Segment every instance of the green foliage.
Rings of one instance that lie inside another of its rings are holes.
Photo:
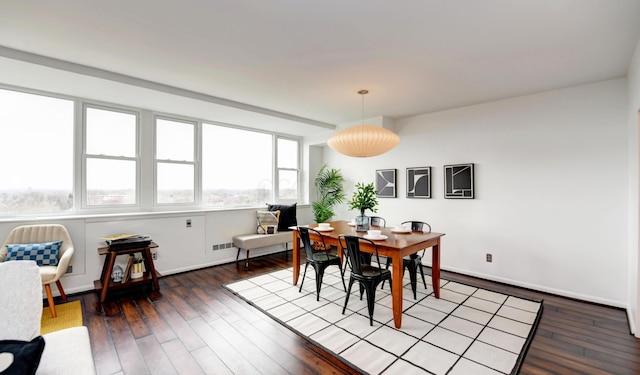
[[[373,183],[366,184],[358,182],[356,185],[356,190],[353,194],[351,200],[348,202],[349,208],[353,210],[356,209],[360,211],[363,216],[366,209],[368,209],[374,213],[378,211],[376,207],[378,204],[377,197],[377,193]]]
[[[326,222],[335,215],[333,208],[344,201],[346,196],[343,191],[343,185],[344,179],[339,169],[329,169],[325,163],[316,176],[314,182],[319,194],[319,199],[311,203],[314,216],[314,220],[318,223]]]

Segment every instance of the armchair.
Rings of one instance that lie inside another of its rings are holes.
[[[67,270],[73,256],[74,250],[74,245],[67,230],[63,225],[55,224],[46,224],[42,225],[28,225],[16,227],[11,231],[3,244],[0,248],[0,261],[4,261],[7,256],[7,244],[28,244],[41,243],[55,241],[62,241],[58,256],[59,257],[57,265],[43,265],[39,266],[42,283],[45,288],[50,311],[53,318],[57,317],[50,284],[55,283],[59,291],[63,301],[67,303],[67,298],[62,286],[60,279]]]

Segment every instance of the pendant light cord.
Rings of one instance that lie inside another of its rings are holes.
[[[368,92],[368,90],[361,90],[357,92],[362,96],[362,125],[364,125],[364,94],[365,96]]]

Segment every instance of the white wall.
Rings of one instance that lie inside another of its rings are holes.
[[[640,268],[638,253],[640,249],[639,244],[639,230],[638,232],[640,210],[638,206],[639,198],[639,191],[638,180],[640,176],[639,171],[639,152],[638,148],[639,144],[640,110],[640,39],[635,50],[634,56],[631,61],[627,77],[628,83],[628,92],[629,104],[627,114],[628,114],[629,172],[629,275],[629,307],[630,321],[633,325],[632,330],[636,335],[636,337],[640,337],[640,332],[637,331],[637,327],[640,327],[640,317],[638,313],[640,301],[640,280],[638,276],[638,271]]]
[[[21,225],[51,223],[59,223],[66,226],[74,243],[73,272],[60,279],[67,294],[93,290],[93,282],[100,277],[105,256],[98,256],[97,248],[105,246],[105,242],[99,238],[106,235],[121,233],[149,234],[159,246],[157,250],[158,258],[154,263],[156,268],[162,275],[166,275],[235,261],[237,248],[233,247],[212,251],[212,245],[231,243],[233,235],[251,233],[256,230],[256,208],[232,210],[184,213],[163,213],[120,215],[67,219],[49,219],[25,221],[5,221],[0,223],[0,238],[6,238],[10,230],[16,226]],[[312,223],[311,211],[308,205],[298,205],[297,216],[299,223]],[[282,251],[284,247],[277,245],[268,248],[251,250],[251,258],[269,253]],[[191,227],[187,228],[186,219],[191,219]],[[57,288],[53,287],[53,292],[57,295]],[[244,259],[244,250],[239,256]],[[240,267],[244,268],[244,263],[240,262]]]
[[[401,139],[400,145],[388,153],[374,158],[358,159],[341,156],[326,147],[324,159],[330,166],[340,168],[348,181],[348,192],[356,181],[372,182],[376,169],[397,168],[398,198],[380,198],[379,215],[385,217],[390,225],[405,220],[424,220],[431,223],[434,231],[446,233],[442,246],[442,268],[614,306],[628,306],[628,219],[627,98],[626,79],[619,79],[402,119],[396,121],[396,130]],[[476,200],[443,199],[443,164],[475,163]],[[433,199],[406,199],[406,167],[432,166]],[[340,216],[347,218],[357,214],[343,209]],[[493,263],[485,263],[485,253],[493,253]]]

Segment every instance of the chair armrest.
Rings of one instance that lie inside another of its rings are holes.
[[[74,248],[73,247],[69,247],[64,253],[62,257],[59,260],[57,268],[55,280],[58,280],[66,273],[72,258],[74,252]]]

